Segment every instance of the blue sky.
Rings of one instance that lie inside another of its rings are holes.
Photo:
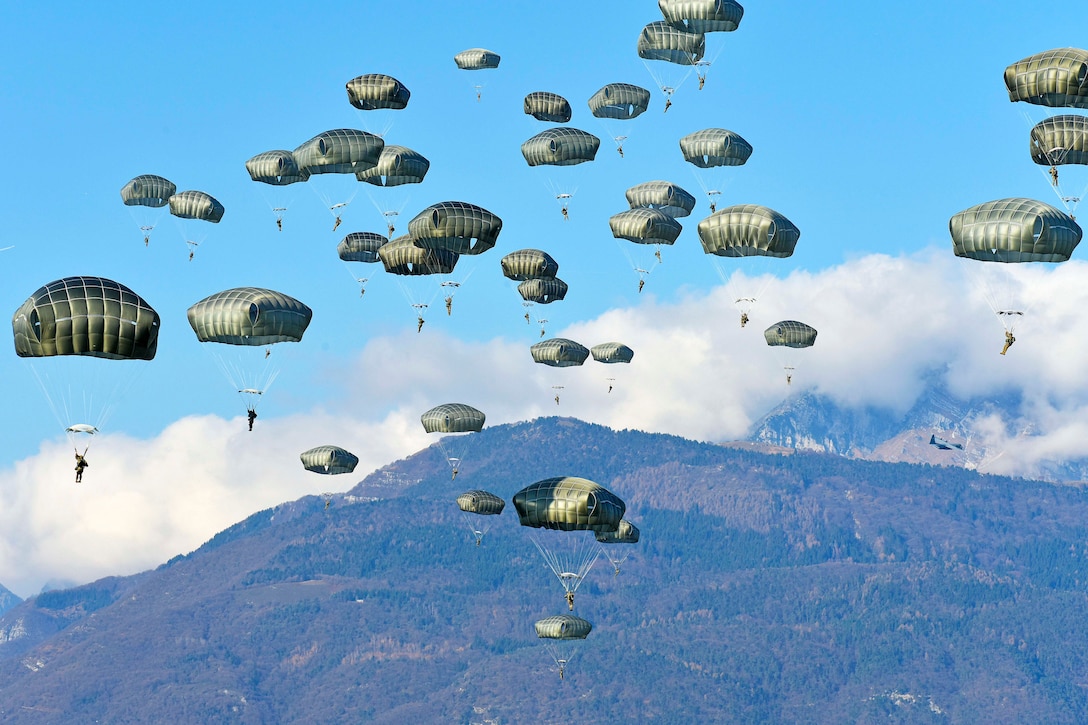
[[[368,470],[428,443],[415,428],[419,412],[452,399],[479,405],[493,424],[560,412],[623,427],[663,430],[715,440],[732,438],[788,394],[758,332],[781,316],[817,322],[822,335],[808,383],[854,403],[904,406],[919,389],[922,371],[983,355],[997,387],[1011,387],[1055,346],[1076,342],[1040,334],[999,372],[1000,327],[976,301],[956,318],[966,287],[957,281],[946,226],[952,213],[990,199],[1024,195],[1056,204],[1049,183],[1027,154],[1028,129],[1047,112],[1009,102],[1001,79],[1005,65],[1047,48],[1086,45],[1088,23],[1063,3],[963,2],[942,4],[750,2],[738,32],[706,36],[711,67],[704,90],[689,76],[668,111],[634,45],[642,26],[660,18],[655,2],[605,1],[580,4],[436,3],[130,3],[116,10],[73,3],[7,3],[0,24],[17,30],[0,51],[8,172],[0,183],[0,230],[1,308],[12,311],[44,282],[75,274],[110,277],[140,292],[163,316],[158,355],[135,380],[109,422],[117,444],[96,443],[88,480],[132,449],[182,450],[175,464],[186,471],[212,434],[177,434],[200,421],[255,457],[279,449],[292,479],[265,495],[291,497],[318,489],[295,470],[297,452],[321,442],[314,431],[339,432],[345,448],[369,448]],[[497,248],[460,265],[473,270],[457,295],[452,317],[433,307],[423,332],[395,281],[373,266],[364,299],[334,248],[345,232],[385,229],[378,206],[401,207],[400,226],[428,204],[458,199],[485,207],[505,220]],[[717,175],[722,205],[757,202],[786,214],[802,231],[795,256],[768,269],[780,279],[776,300],[741,337],[716,266],[701,251],[694,227],[708,213],[695,168],[681,160],[677,140],[689,132],[716,125],[737,131],[755,147],[749,163]],[[387,190],[360,184],[337,233],[317,193],[297,184],[280,233],[262,187],[249,180],[243,162],[260,151],[295,147],[321,131],[344,126],[368,130],[425,154],[433,163],[424,184]],[[309,304],[315,315],[302,343],[282,353],[282,372],[265,399],[254,436],[244,437],[241,404],[184,319],[187,306],[212,293],[244,284],[281,290]],[[525,325],[519,298],[499,269],[500,256],[523,247],[542,247],[556,258],[570,295],[542,312],[550,331],[592,344],[618,338],[636,348],[625,399],[599,397],[599,370],[561,379],[531,363],[527,350],[540,328]],[[63,434],[37,383],[10,347],[0,358],[8,431],[0,440],[0,488],[13,511],[35,479],[41,457],[65,459],[40,469],[48,480],[70,474]],[[608,217],[625,209],[624,189],[653,178],[671,180],[699,196],[700,205],[639,296],[636,276],[608,227]],[[209,227],[192,263],[174,219],[164,214],[147,249],[118,189],[141,172],[161,174],[183,189],[207,190],[227,207],[222,223]],[[519,144],[548,126],[521,113],[522,97],[535,89],[561,93],[575,108],[571,124],[603,138],[596,162],[568,168],[528,168]],[[585,101],[609,82],[635,83],[655,91],[649,112],[631,122],[605,125],[590,115]],[[377,72],[395,76],[413,92],[404,111],[359,112],[349,106],[343,84],[356,75]],[[1088,397],[1088,381],[1064,363],[1056,383],[1038,392],[1043,400]],[[709,386],[746,377],[747,395],[716,402],[712,413],[689,406]],[[452,55],[479,45],[503,56],[497,71],[460,72]],[[4,556],[26,555],[42,532],[27,530],[22,547],[0,548],[0,582],[38,580],[5,567]],[[885,306],[904,333],[874,335],[879,347],[856,347],[883,318],[868,316]],[[240,485],[225,524],[267,503]],[[1073,268],[1042,288],[1082,290],[1084,269]],[[191,548],[212,531],[187,530],[161,547]],[[555,187],[577,187],[566,223],[553,196]],[[570,389],[559,411],[548,392],[557,379]],[[979,388],[978,376],[949,370],[953,383]],[[77,577],[109,568],[104,564],[58,575]],[[623,159],[608,137],[627,134]],[[229,466],[218,473],[225,481],[247,476]],[[904,358],[912,362],[898,378],[887,373]]]

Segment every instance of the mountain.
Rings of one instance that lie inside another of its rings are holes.
[[[290,723],[335,722],[584,723],[645,722],[837,723],[1088,722],[1086,590],[1088,578],[1088,493],[1082,487],[986,476],[959,468],[868,461],[801,451],[778,455],[554,418],[488,428],[475,435],[455,481],[437,445],[380,469],[328,502],[312,496],[261,511],[155,570],[37,595],[0,616],[0,719],[6,723],[141,722]],[[534,535],[551,546],[578,536],[524,529],[511,509],[498,516],[478,548],[452,499],[467,488],[485,488],[507,499],[528,483],[555,475],[587,476],[622,496],[643,537],[617,572],[600,562],[577,592],[575,613],[594,625],[561,679],[532,622],[567,610],[561,588],[531,541]]]
[[[2,585],[0,585],[0,615],[1,615],[22,601],[14,594]]]

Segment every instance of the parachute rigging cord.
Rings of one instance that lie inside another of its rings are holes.
[[[529,535],[531,540],[544,559],[546,564],[563,587],[568,608],[573,611],[575,594],[601,554],[600,546],[590,532],[577,531],[567,532],[562,531],[554,532],[544,530]]]

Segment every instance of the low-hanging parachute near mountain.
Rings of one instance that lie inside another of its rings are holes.
[[[292,152],[300,170],[311,177],[308,182],[334,217],[333,232],[341,225],[343,209],[350,204],[357,192],[355,175],[369,170],[377,166],[385,145],[384,140],[380,137],[361,130],[342,128],[325,131],[306,141]]]
[[[706,50],[705,37],[703,33],[693,32],[671,25],[665,21],[656,21],[646,25],[641,31],[636,46],[639,57],[644,60],[644,64],[666,99],[664,111],[668,111],[672,104],[672,97],[702,59]],[[660,63],[652,66],[649,61]]]
[[[615,532],[626,510],[626,505],[618,496],[599,484],[584,478],[574,477],[555,477],[538,481],[518,491],[512,499],[521,525],[538,531],[531,539],[563,587],[569,609],[573,610],[575,593],[599,556],[600,550],[589,532]]]
[[[619,364],[628,364],[633,360],[634,352],[631,348],[622,343],[616,342],[606,342],[594,346],[590,349],[590,353],[594,361],[610,365]],[[607,377],[608,387],[608,393],[612,392],[614,386],[615,378]]]
[[[245,164],[248,173],[253,181],[273,187],[273,191],[268,197],[269,204],[276,218],[277,228],[282,231],[283,218],[288,208],[288,194],[284,189],[294,184],[307,181],[310,175],[299,168],[292,152],[287,150],[272,150],[260,153],[247,160]]]
[[[106,422],[122,391],[134,381],[136,370],[127,365],[117,365],[117,361],[150,361],[156,356],[160,316],[145,300],[127,286],[102,277],[75,276],[52,281],[39,288],[15,311],[12,320],[15,351],[18,356],[33,361],[29,366],[37,379],[58,422],[66,431],[77,455],[86,454],[90,439]]]
[[[787,385],[791,384],[794,368],[795,356],[788,350],[803,349],[813,346],[818,332],[812,327],[804,323],[792,320],[785,320],[776,323],[767,328],[764,332],[767,345],[774,349],[782,349],[786,350],[780,356],[786,375]]]
[[[764,261],[775,258],[786,258],[792,255],[800,236],[800,230],[782,214],[765,206],[750,204],[727,206],[699,222],[697,230],[704,253],[713,256],[719,272],[741,314],[740,321],[743,328],[746,324],[753,306],[769,282],[769,277],[763,274]],[[745,275],[743,280],[737,279],[734,270],[729,270],[718,258],[732,258],[740,260]]]
[[[196,248],[206,239],[206,234],[196,232],[201,227],[191,222],[210,223],[216,224],[220,222],[225,212],[223,204],[206,192],[195,190],[176,192],[169,199],[170,214],[181,220],[182,235],[189,248],[189,261],[193,259]]]
[[[477,546],[481,545],[483,536],[487,533],[493,520],[489,517],[500,515],[505,507],[505,501],[496,495],[485,490],[471,490],[463,493],[457,497],[456,502],[467,525],[472,533]]]
[[[577,644],[586,639],[592,630],[592,625],[589,621],[572,615],[557,615],[538,620],[534,626],[538,638],[544,640],[546,648],[556,664],[560,678],[564,679],[567,666],[577,651],[575,648]]]
[[[134,177],[122,187],[120,193],[124,204],[129,208],[141,231],[145,245],[148,246],[151,232],[160,220],[164,207],[168,206],[169,200],[176,192],[176,185],[164,177],[150,174],[145,174]]]
[[[451,469],[451,480],[456,478],[474,439],[473,433],[481,432],[487,418],[483,412],[469,405],[461,403],[446,403],[433,408],[421,414],[421,422],[426,433],[440,433],[445,435],[437,441]]]
[[[584,346],[572,340],[564,338],[552,338],[536,343],[530,347],[530,352],[534,362],[552,367],[561,368],[579,366],[583,364],[590,354],[589,350]],[[556,404],[560,404],[560,395],[558,391],[562,389],[562,386],[554,385],[556,392],[554,399]],[[529,284],[532,280],[521,284]]]
[[[1001,352],[1003,356],[1015,340],[1015,327],[1027,311],[1020,294],[1023,282],[1015,270],[1016,264],[1029,262],[1056,263],[1067,261],[1082,238],[1082,229],[1070,216],[1045,203],[1025,198],[1006,198],[977,205],[956,214],[949,221],[954,255],[975,261],[1003,263],[992,268],[988,265],[978,269],[979,285],[983,289],[991,308],[1005,327],[1005,345]]]
[[[389,241],[385,236],[371,232],[353,232],[345,236],[337,246],[338,257],[346,264],[355,262],[369,264],[380,262],[379,250]],[[358,277],[349,269],[349,273],[360,286],[360,296],[364,295],[369,277]]]
[[[570,103],[561,95],[545,91],[535,91],[526,95],[523,102],[524,113],[540,121],[556,123],[566,123],[570,121],[572,113]]]
[[[349,102],[352,106],[360,110],[377,110],[381,109],[400,110],[404,109],[408,104],[411,94],[408,88],[395,78],[384,74],[375,73],[360,75],[345,83]]]
[[[641,206],[610,216],[609,223],[613,236],[618,240],[625,240],[640,246],[633,249],[628,245],[620,244],[619,248],[638,277],[638,293],[642,291],[648,276],[654,265],[648,252],[640,252],[650,246],[654,247],[652,255],[657,264],[662,261],[661,246],[673,244],[682,232],[682,225],[672,216],[660,210]]]
[[[322,445],[310,449],[300,454],[300,459],[305,469],[312,472],[325,475],[336,475],[354,472],[359,461],[358,457],[343,448],[333,445]]]
[[[622,519],[615,532],[595,532],[595,537],[598,543],[602,545],[602,551],[614,567],[614,576],[618,576],[620,569],[620,565],[626,561],[630,554],[630,549],[626,546],[617,547],[613,545],[629,545],[637,543],[640,538],[640,530],[627,519]]]
[[[216,343],[205,348],[212,352],[220,368],[244,402],[248,413],[250,431],[256,416],[256,408],[263,394],[267,392],[279,371],[278,362],[271,360],[271,346],[278,343],[300,341],[312,318],[312,310],[300,301],[282,293],[262,288],[243,287],[225,290],[209,296],[192,305],[186,313],[198,340],[203,343]]]

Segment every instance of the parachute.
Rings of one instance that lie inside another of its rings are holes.
[[[581,344],[565,338],[552,338],[532,345],[530,349],[534,362],[554,367],[581,366],[589,356],[589,350]]]
[[[594,346],[590,349],[590,353],[595,361],[608,364],[621,363],[631,363],[634,353],[632,349],[624,344],[616,342],[600,343]]]
[[[626,199],[632,209],[643,207],[658,210],[674,218],[687,217],[694,209],[696,200],[694,196],[679,186],[665,181],[649,181],[630,187],[626,192]]]
[[[470,490],[458,496],[456,502],[475,540],[477,546],[481,545],[483,537],[490,528],[491,519],[486,517],[500,515],[505,507],[505,501],[494,494],[483,490]]]
[[[591,96],[588,102],[589,107],[593,116],[604,119],[627,120],[636,118],[647,110],[650,99],[650,92],[646,89],[636,85],[624,83],[611,83],[604,86]]]
[[[586,639],[592,629],[592,624],[586,620],[572,615],[559,615],[545,618],[537,621],[534,626],[538,638],[543,639],[549,653],[555,662],[561,679],[565,676],[566,667],[577,652],[575,648],[576,644]]]
[[[283,342],[300,342],[312,318],[312,309],[296,299],[276,291],[252,287],[242,287],[227,290],[208,296],[191,306],[187,312],[189,322],[199,342],[219,344],[210,347],[221,370],[242,398],[248,412],[254,417],[259,400],[271,385],[280,370],[270,359],[272,350],[260,348]]]
[[[700,168],[709,168],[721,166],[734,166],[743,165],[752,154],[752,146],[740,135],[730,130],[719,128],[708,128],[688,134],[680,139],[680,146],[684,160]]]
[[[453,57],[458,68],[464,70],[475,70],[492,69],[497,68],[500,62],[500,56],[492,51],[481,48],[471,48],[458,53]]]
[[[641,32],[637,44],[637,51],[640,58],[690,66],[702,58],[705,52],[705,36],[699,32],[691,32],[675,27],[664,21],[656,21],[646,25]]]
[[[260,153],[246,161],[245,166],[252,180],[276,188],[271,198],[265,196],[276,218],[277,227],[282,231],[283,217],[289,205],[290,194],[281,188],[294,184],[307,181],[310,175],[299,168],[292,152],[285,150],[273,150]]]
[[[525,302],[541,304],[547,304],[564,299],[568,289],[567,283],[556,277],[549,278],[537,278],[527,279],[518,284],[517,290]]]
[[[1004,72],[1004,79],[1011,102],[1023,101],[1032,104],[1051,107],[1088,108],[1088,50],[1073,48],[1060,48],[1046,51],[1030,56],[1008,66]]]
[[[1061,183],[1068,178],[1064,172],[1059,176],[1058,166],[1069,165],[1088,165],[1088,117],[1070,114],[1064,114],[1047,118],[1039,122],[1031,129],[1029,146],[1032,159],[1038,165],[1049,166],[1050,183],[1068,213],[1074,213],[1080,201],[1088,192],[1088,183],[1078,183],[1086,180],[1088,173],[1082,171],[1075,176],[1079,190],[1069,190],[1068,185]]]
[[[784,320],[770,326],[763,332],[768,346],[775,348],[801,349],[810,347],[814,344],[817,333],[815,329],[804,323],[791,320]],[[791,352],[778,356],[786,373],[787,384],[791,384],[795,358]]]
[[[190,190],[176,193],[169,198],[170,213],[180,220],[179,228],[186,244],[189,248],[189,259],[192,260],[196,249],[206,238],[206,233],[198,233],[199,226],[187,220],[194,220],[202,222],[218,223],[222,218],[225,212],[224,206],[212,196],[202,191]]]
[[[743,17],[744,8],[734,0],[658,0],[659,8],[666,22],[675,27],[692,33],[731,32],[737,29]]]
[[[439,445],[446,457],[452,472],[451,478],[455,479],[472,443],[473,435],[452,435],[480,432],[487,418],[483,412],[469,405],[460,403],[446,403],[433,408],[421,414],[421,422],[426,433],[444,433],[449,437],[439,439]]]
[[[35,360],[28,366],[37,379],[57,420],[78,452],[77,442],[97,432],[107,421],[118,398],[135,379],[134,370],[129,365],[117,366],[113,361],[151,361],[156,355],[160,320],[158,313],[141,297],[127,286],[102,277],[74,276],[50,282],[37,289],[14,313],[12,320],[15,351],[19,357]]]
[[[354,107],[361,110],[372,110],[385,109],[400,110],[405,108],[410,98],[410,91],[399,81],[391,76],[383,74],[365,74],[352,79],[345,84],[349,102]]]
[[[414,217],[408,224],[409,234],[414,243],[421,248],[435,250],[444,250],[458,254],[477,255],[494,247],[502,227],[502,220],[490,211],[466,202],[448,201],[429,206]]]
[[[340,128],[322,132],[296,148],[293,153],[300,170],[309,175],[352,175],[367,171],[377,166],[385,144],[382,138],[364,131]],[[310,186],[335,218],[333,232],[340,226],[343,209],[352,202],[357,191],[354,185],[357,179],[334,176],[327,179],[309,179]]]
[[[344,262],[346,268],[348,262],[375,263],[380,261],[379,251],[389,240],[380,234],[369,232],[353,232],[345,236],[337,246],[338,257]],[[356,277],[349,267],[349,272],[354,280],[360,284],[360,295],[364,295],[368,277]]]
[[[520,249],[505,255],[500,261],[503,275],[509,279],[516,281],[523,281],[531,279],[539,279],[554,278],[558,271],[558,264],[549,254],[537,249]]]
[[[175,184],[161,176],[147,174],[137,176],[125,184],[120,191],[123,202],[128,208],[144,237],[145,247],[149,242],[150,234],[162,216],[162,208],[167,206],[170,198],[176,191]]]
[[[530,138],[521,145],[521,151],[529,166],[547,165],[560,166],[574,165],[594,160],[601,141],[591,133],[568,127],[558,127],[548,129]]]
[[[424,320],[424,312],[443,288],[444,281],[435,282],[419,279],[423,277],[446,277],[452,273],[460,257],[459,253],[443,248],[424,248],[415,244],[408,234],[389,241],[378,250],[378,255],[388,273],[395,275],[403,294],[417,315],[417,331],[421,331]]]
[[[639,245],[654,245],[656,248],[653,254],[657,262],[661,261],[661,245],[673,245],[682,230],[681,224],[665,212],[645,207],[636,207],[610,217],[609,224],[615,238],[629,241]],[[620,248],[639,278],[639,292],[641,292],[647,276],[653,266],[648,255],[633,252],[629,246],[620,244]]]
[[[323,445],[307,450],[300,454],[301,462],[306,470],[325,475],[335,475],[353,472],[359,461],[358,457],[343,448],[332,445]]]
[[[541,121],[557,123],[566,123],[570,121],[572,112],[569,102],[563,97],[554,93],[543,91],[537,91],[525,95],[523,106],[525,114]]]
[[[622,546],[622,554],[615,553],[612,545],[621,544],[633,544],[639,542],[640,532],[638,528],[626,519],[622,519],[615,532],[596,532],[595,537],[598,543],[602,545],[602,552],[614,567],[614,576],[618,576],[621,564],[625,562],[629,556],[629,550]]]
[[[398,145],[386,145],[381,152],[377,165],[364,171],[355,172],[357,179],[373,185],[389,187],[407,184],[421,183],[429,170],[430,162],[421,154],[409,148]]]

